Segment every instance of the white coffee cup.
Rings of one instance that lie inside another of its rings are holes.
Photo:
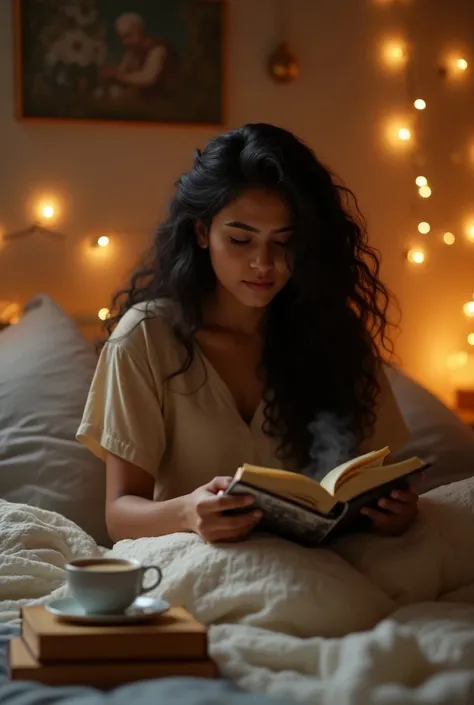
[[[137,597],[152,590],[158,586],[162,579],[161,569],[157,566],[144,566],[139,561],[106,557],[75,560],[65,565],[68,583],[73,597],[88,614],[115,614],[123,612],[134,603]],[[147,571],[156,571],[156,580],[150,586],[144,587],[144,579]]]

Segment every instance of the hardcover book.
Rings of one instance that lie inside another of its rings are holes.
[[[366,506],[375,507],[379,499],[390,495],[392,490],[409,488],[429,465],[416,456],[397,463],[383,464],[391,450],[386,447],[350,460],[332,469],[319,483],[303,474],[245,464],[237,470],[232,482],[225,494],[242,494],[251,495],[255,501],[254,505],[239,511],[252,511],[257,507],[263,511],[263,518],[257,529],[274,533],[307,546],[314,546],[329,541],[342,533],[354,530],[360,525],[360,510]]]

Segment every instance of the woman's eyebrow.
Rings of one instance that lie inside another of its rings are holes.
[[[261,233],[258,229],[240,221],[230,221],[225,223],[226,226],[254,233]],[[279,234],[289,232],[295,229],[293,225],[288,225],[281,228],[272,231],[272,234]]]

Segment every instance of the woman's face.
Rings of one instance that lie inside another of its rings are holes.
[[[291,261],[288,243],[293,231],[293,220],[290,208],[285,199],[277,193],[260,188],[254,188],[247,191],[220,211],[215,217],[207,234],[198,226],[198,245],[209,250],[211,261],[219,284],[245,306],[256,308],[266,307],[286,284],[291,276]]]

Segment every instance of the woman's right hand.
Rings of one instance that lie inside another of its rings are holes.
[[[222,494],[230,484],[233,478],[227,477],[216,477],[210,482],[198,488],[188,496],[188,505],[187,510],[190,529],[199,535],[207,542],[211,543],[241,540],[256,526],[262,517],[262,513],[259,509],[248,513],[231,516],[222,514],[227,510],[240,509],[251,506],[254,502],[253,497],[246,495],[232,495],[226,496]]]

